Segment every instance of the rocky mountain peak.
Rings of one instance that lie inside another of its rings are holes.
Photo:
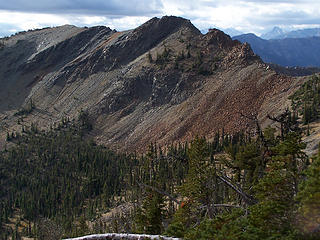
[[[210,44],[222,44],[227,45],[232,43],[232,41],[231,37],[220,30],[216,28],[211,28],[205,36]]]
[[[279,27],[275,26],[271,31],[261,35],[261,38],[269,40],[270,39],[275,39],[284,34],[284,31]]]
[[[202,37],[203,40],[208,49],[209,49],[208,54],[215,52],[217,56],[223,57],[222,66],[227,67],[233,65],[241,64],[246,63],[254,59],[259,59],[254,53],[251,48],[249,44],[245,43],[243,44],[237,40],[232,40],[232,38],[228,35],[218,29],[209,29],[208,33]]]
[[[159,18],[155,17],[151,19],[137,28],[136,27],[135,31],[139,32],[144,30],[159,31],[160,33],[164,31],[171,32],[171,33],[176,31],[182,27],[187,27],[193,30],[198,33],[200,33],[200,31],[192,24],[190,20],[181,17],[171,16],[165,16],[161,18]]]
[[[259,59],[252,51],[249,45],[235,41],[218,29],[212,29],[204,36],[188,20],[178,17],[167,16],[160,18],[153,18],[136,29],[122,32],[117,32],[103,26],[88,28],[66,27],[33,32],[27,41],[17,41],[9,46],[5,45],[0,51],[0,59],[4,64],[0,65],[0,118],[5,119],[2,124],[5,128],[0,137],[5,140],[5,133],[15,131],[19,128],[17,112],[32,100],[35,107],[32,113],[23,117],[23,124],[27,125],[35,122],[43,128],[61,120],[62,117],[76,118],[81,109],[88,112],[94,126],[92,133],[98,143],[104,144],[124,150],[143,149],[151,142],[162,144],[189,139],[196,134],[213,133],[224,128],[227,133],[247,127],[246,123],[237,112],[241,110],[254,114],[258,114],[262,106],[268,105],[270,99],[292,83],[288,78],[279,79],[273,71],[266,71]],[[44,38],[48,40],[45,47],[39,47]],[[274,108],[268,108],[267,113],[272,112]]]
[[[151,19],[137,28],[133,30],[131,37],[138,38],[144,41],[144,45],[150,43],[151,41],[157,43],[172,34],[176,32],[182,28],[186,28],[197,34],[201,34],[199,30],[195,28],[189,20],[179,17],[169,16],[165,16],[161,18],[156,17]]]
[[[230,36],[221,31],[221,30],[215,28],[213,29],[209,29],[208,33],[204,36],[205,41],[207,41],[209,45],[210,44],[219,46],[221,48],[232,48],[235,44],[239,44],[232,40]]]

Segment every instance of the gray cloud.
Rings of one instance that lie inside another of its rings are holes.
[[[246,0],[241,2],[246,2],[263,3],[279,3],[277,4],[286,3],[294,4],[301,3],[318,3],[318,0]]]
[[[255,23],[255,24],[267,26],[266,25],[274,26],[279,25],[306,25],[319,24],[320,22],[320,16],[312,15],[306,12],[300,10],[296,11],[284,11],[279,13],[273,14],[266,14],[262,16],[252,16],[248,17],[248,20]]]
[[[93,15],[134,16],[152,15],[159,14],[162,8],[162,4],[161,0],[91,0],[34,0],[30,1],[20,0],[9,0],[1,3],[0,9],[4,10],[25,12],[44,13],[53,13],[58,14],[65,13]]]
[[[319,0],[208,0],[27,0],[1,0],[0,10],[7,15],[0,17],[0,35],[6,34],[11,32],[15,29],[20,30],[25,30],[47,26],[54,26],[64,24],[74,24],[78,26],[106,25],[119,30],[134,28],[153,16],[170,15],[178,15],[189,19],[200,29],[205,29],[210,27],[227,28],[236,28],[244,32],[252,32],[260,34],[276,26],[280,26],[286,28],[301,26],[305,27],[319,25],[320,21],[320,4]],[[33,13],[48,13],[48,17],[35,14]],[[17,26],[4,27],[3,24],[14,24]]]

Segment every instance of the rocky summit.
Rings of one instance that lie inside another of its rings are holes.
[[[37,124],[40,128],[45,129],[67,117],[71,119],[76,118],[81,110],[87,112],[94,128],[90,133],[97,142],[123,151],[142,150],[151,142],[156,142],[161,145],[187,140],[197,135],[205,135],[210,139],[219,129],[230,133],[243,129],[249,130],[254,124],[249,122],[246,116],[257,116],[263,125],[268,124],[267,114],[276,115],[286,108],[287,97],[303,82],[305,78],[295,78],[278,74],[272,70],[253,52],[248,44],[233,40],[227,35],[216,29],[211,29],[205,36],[187,20],[179,17],[164,17],[151,19],[136,29],[120,32],[102,26],[82,28],[67,25],[59,27],[28,31],[6,38],[0,39],[0,96],[1,142],[4,147],[6,132],[21,131],[21,125]],[[34,109],[24,114],[16,114],[27,108],[31,103]]]

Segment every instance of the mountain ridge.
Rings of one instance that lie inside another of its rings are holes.
[[[275,39],[295,38],[303,38],[316,37],[320,37],[320,28],[311,28],[301,29],[290,31],[284,31],[279,27],[274,27],[271,31],[261,35],[261,38],[268,40]]]
[[[255,53],[259,55],[264,61],[270,63],[274,63],[283,66],[296,67],[294,66],[305,67],[320,67],[320,60],[319,56],[320,52],[320,37],[304,38],[294,38],[278,39],[266,40],[259,37],[253,34],[243,34],[232,38],[244,42],[248,42],[251,46]]]
[[[261,35],[261,38],[264,39],[268,40],[272,39],[275,39],[280,36],[284,34],[284,32],[281,28],[277,27],[274,27],[271,31]]]
[[[275,114],[284,109],[287,96],[295,90],[304,80],[276,74],[254,53],[249,45],[234,41],[218,29],[213,29],[203,36],[187,19],[172,17],[153,18],[136,29],[120,32],[104,27],[81,28],[63,27],[74,29],[70,32],[65,31],[62,39],[38,52],[34,46],[33,51],[25,55],[20,55],[27,44],[36,45],[37,40],[18,41],[10,46],[6,45],[0,52],[0,60],[12,62],[0,67],[0,80],[2,101],[0,105],[3,146],[6,132],[18,131],[22,125],[29,126],[34,123],[43,128],[56,124],[63,118],[76,118],[81,110],[87,111],[94,126],[91,134],[97,142],[120,150],[129,151],[144,149],[150,142],[157,142],[161,145],[190,139],[197,134],[212,137],[215,132],[223,129],[230,133],[241,130],[249,129],[255,123],[249,123],[240,113],[257,116],[264,124],[268,123],[266,113]],[[48,31],[58,32],[63,29],[55,28],[26,33],[35,39],[41,38],[41,33]],[[31,100],[35,107],[31,113],[21,116],[15,114],[22,108],[26,108]]]

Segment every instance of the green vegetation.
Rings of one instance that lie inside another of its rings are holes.
[[[198,153],[194,157],[188,161],[196,161],[197,167],[189,169],[186,181],[188,191],[182,191],[188,199],[188,210],[182,213],[178,211],[180,224],[185,227],[182,235],[187,239],[280,239],[286,237],[286,239],[297,239],[294,223],[296,206],[294,197],[298,190],[297,184],[301,179],[301,175],[307,164],[306,159],[301,151],[304,147],[299,136],[295,133],[287,134],[284,141],[278,139],[273,146],[265,147],[264,142],[259,139],[241,144],[237,143],[235,159],[230,158],[230,168],[236,170],[230,179],[223,171],[217,170],[218,160],[210,163],[203,154],[205,150],[205,142],[196,141],[190,146],[197,152],[200,148],[202,155]],[[228,181],[227,185],[236,191],[219,191],[219,185]],[[218,208],[222,206],[236,209],[230,213]],[[269,153],[267,157],[263,156],[266,149]],[[173,221],[174,226],[179,226],[179,222]],[[195,163],[189,162],[191,167]]]
[[[74,225],[78,217],[83,216],[91,218],[95,216],[96,209],[101,207],[106,208],[111,206],[111,200],[113,196],[118,196],[126,184],[123,179],[130,169],[131,165],[128,156],[117,154],[103,147],[98,146],[91,141],[87,141],[82,137],[91,125],[85,122],[85,114],[81,112],[79,122],[71,122],[65,119],[54,129],[47,132],[41,132],[34,126],[10,140],[17,143],[16,147],[1,153],[0,170],[0,196],[1,200],[0,211],[1,222],[7,222],[9,218],[17,209],[21,209],[21,214],[24,220],[32,221],[34,237],[41,233],[37,231],[40,218],[49,218],[60,224],[66,234],[71,235],[77,235],[77,229]],[[2,240],[12,231],[5,228],[2,232]]]
[[[149,50],[148,55],[148,57],[149,63],[153,63],[153,59],[151,54]]]
[[[212,68],[211,65],[212,64],[205,62],[204,62],[203,58],[204,58],[203,54],[200,52],[198,52],[196,56],[192,65],[192,67],[198,74],[206,76],[212,74],[215,69],[216,71],[216,65],[214,64]],[[190,54],[189,50],[187,55],[188,57],[189,59]]]
[[[184,51],[181,51],[176,58],[176,61],[181,61],[185,59],[185,55]]]
[[[300,89],[291,96],[290,97],[290,98],[292,102],[292,109],[302,115],[302,119],[304,124],[307,124],[319,118],[320,98],[320,76],[318,75],[313,75],[308,81],[304,83]]]
[[[171,50],[165,47],[162,53],[160,55],[158,52],[156,58],[155,63],[159,65],[163,65],[167,63],[169,61],[170,55]]]
[[[29,103],[28,103],[26,107],[24,107],[16,112],[14,115],[17,116],[25,116],[30,114],[35,108],[35,106],[32,100],[32,98]]]
[[[0,50],[2,50],[5,46],[4,41],[0,39]]]
[[[105,147],[96,145],[90,138],[88,134],[92,128],[89,113],[80,110],[79,119],[72,121],[66,119],[46,132],[39,130],[35,125],[15,134],[8,134],[8,139],[14,146],[0,153],[0,223],[1,229],[0,239],[19,239],[22,235],[40,239],[57,239],[94,233],[111,232],[129,232],[155,234],[163,234],[191,240],[200,239],[236,240],[257,239],[315,240],[320,238],[320,154],[310,159],[303,152],[305,145],[302,141],[303,131],[299,128],[297,115],[287,110],[282,115],[270,118],[280,124],[280,132],[270,126],[262,131],[257,121],[257,134],[254,136],[240,132],[231,136],[221,131],[216,133],[211,142],[196,136],[191,142],[169,146],[165,149],[159,147],[155,144],[150,144],[148,152],[139,156],[135,155],[119,154]],[[311,85],[304,85],[292,98],[295,112],[306,103],[313,103],[316,96],[302,98],[310,93],[310,88],[315,90],[314,79]],[[119,216],[113,216],[109,223],[102,222],[100,215],[119,205],[126,206]]]
[[[162,232],[163,230],[162,222],[164,217],[163,218],[164,212],[164,199],[162,195],[154,191],[150,191],[144,200],[142,206],[138,209],[135,218],[136,226],[136,232],[141,233],[154,234],[158,234]]]
[[[318,156],[314,157],[312,165],[305,171],[306,180],[302,182],[300,186],[300,190],[296,198],[299,202],[298,215],[299,227],[303,234],[309,238],[307,239],[318,239],[320,230],[319,224],[320,208],[320,150]]]

